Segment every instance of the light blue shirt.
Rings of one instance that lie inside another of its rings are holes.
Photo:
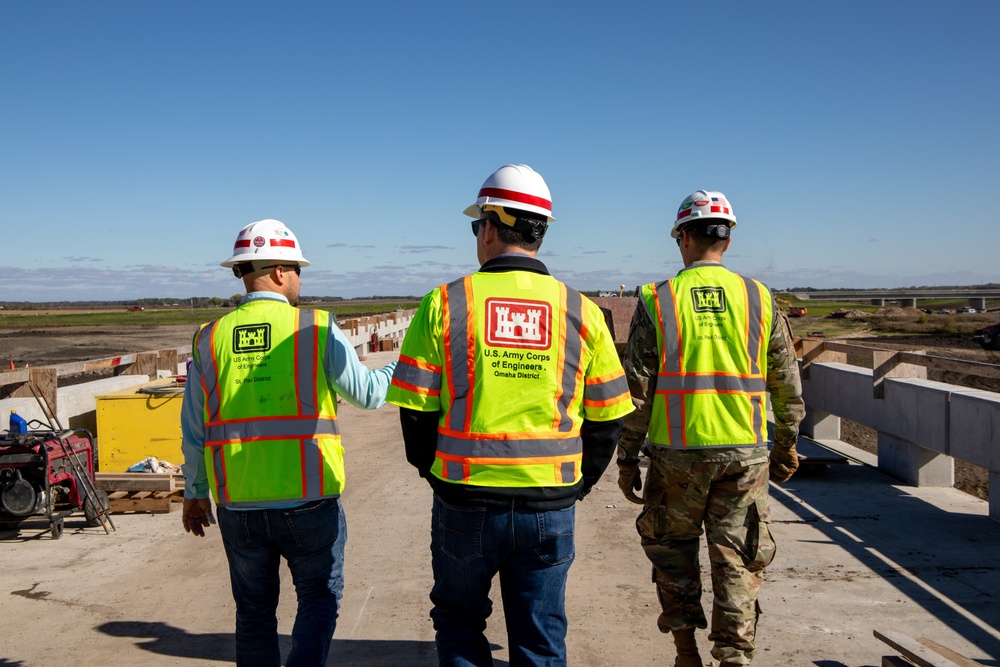
[[[330,329],[326,351],[323,357],[324,367],[330,388],[352,405],[362,409],[374,409],[383,405],[396,362],[392,361],[386,366],[372,372],[361,363],[353,346],[335,323]],[[181,411],[182,444],[181,448],[184,456],[185,498],[208,498],[210,493],[204,458],[204,405],[205,399],[198,364],[192,363],[189,369]],[[242,300],[240,305],[257,300],[267,299],[289,303],[285,297],[276,292],[249,292]],[[291,501],[286,505],[269,504],[267,508],[300,506],[305,502]],[[239,509],[256,509],[249,505],[244,505]]]

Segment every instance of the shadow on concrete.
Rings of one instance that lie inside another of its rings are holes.
[[[136,647],[161,655],[207,661],[235,663],[235,641],[233,633],[192,633],[162,622],[116,621],[97,626],[97,630],[111,636],[120,637],[133,637],[143,640],[136,643]],[[351,639],[335,639],[331,643],[328,664],[342,664],[346,662],[357,667],[435,667],[438,663],[434,641]],[[291,636],[281,635],[278,639],[282,655],[286,657],[291,647]],[[0,662],[0,667],[18,667],[21,662]],[[508,667],[507,661],[495,660],[495,667]],[[491,645],[492,650],[497,650],[499,646]]]
[[[994,556],[1000,552],[1000,525],[983,515],[943,509],[909,492],[892,478],[869,466],[851,465],[813,471],[802,469],[789,482],[771,486],[771,497],[814,528],[939,621],[991,656],[1000,656],[1000,638],[983,627],[1000,628],[1000,606],[995,601],[995,592],[1000,589],[1000,564]],[[822,667],[839,667],[839,662],[821,661],[814,664]],[[997,661],[979,662],[984,665],[996,665]]]
[[[186,630],[161,622],[127,621],[114,621],[99,625],[96,629],[101,632],[114,637],[134,637],[143,641],[136,642],[137,647],[155,654],[184,658],[235,663],[235,642],[233,633],[191,633]],[[290,637],[278,637],[285,654],[290,644]]]

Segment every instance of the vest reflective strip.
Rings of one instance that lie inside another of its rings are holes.
[[[211,451],[216,483],[216,499],[224,499],[226,503],[230,502],[228,491],[226,483],[227,479],[225,467],[225,461],[221,446],[214,446],[206,444],[205,446],[210,448]]]
[[[650,313],[651,319],[660,327],[661,362],[661,374],[679,374],[681,370],[681,337],[674,302],[674,296],[671,283],[668,279],[657,285],[653,294],[656,313]],[[671,443],[680,443],[681,448],[686,446],[686,432],[684,428],[685,419],[683,394],[673,393],[665,393],[666,415],[668,434]],[[671,331],[675,335],[667,335]]]
[[[445,357],[448,367],[449,388],[451,395],[451,404],[448,410],[449,427],[454,430],[466,432],[470,429],[475,368],[474,361],[474,321],[470,316],[468,304],[472,303],[471,286],[471,277],[467,277],[462,280],[455,281],[446,286],[443,296],[443,306]]]
[[[296,309],[295,315],[296,321],[296,334],[294,338],[294,363],[299,415],[317,415],[316,368],[319,355],[319,330],[315,322],[315,311],[303,311]]]
[[[569,411],[570,407],[576,396],[576,391],[582,371],[582,340],[586,335],[586,329],[582,317],[582,295],[574,290],[567,290],[565,285],[560,284],[560,312],[562,316],[556,383],[559,388],[555,398],[555,416],[552,428],[560,432],[572,432],[574,427]]]
[[[215,332],[219,321],[215,321],[201,329],[198,335],[197,347],[199,355],[199,369],[201,373],[203,389],[205,393],[205,403],[209,421],[217,421],[220,417],[219,413],[220,407],[218,391],[218,367],[213,344]]]
[[[339,429],[336,419],[310,416],[308,417],[279,417],[255,418],[206,424],[206,445],[214,445],[237,441],[249,442],[254,440],[295,439],[338,436]]]
[[[471,476],[471,465],[477,463],[496,464],[492,461],[481,462],[464,459],[453,459],[440,457],[442,461],[442,473],[445,480],[460,480],[467,483]],[[564,484],[571,484],[576,480],[577,460],[557,461],[547,461],[527,462],[530,463],[551,463],[555,466],[554,477]],[[517,461],[515,465],[525,465],[524,461]]]
[[[759,362],[762,347],[764,343],[762,339],[763,323],[763,308],[759,289],[754,281],[743,276],[739,276],[745,287],[747,298],[747,353],[749,358],[751,375],[760,376],[761,372]],[[766,382],[761,378],[760,382],[765,386],[755,393],[748,392],[752,410],[752,417],[753,431],[757,436],[757,444],[763,444],[767,439],[760,435],[763,428],[764,418],[764,391],[766,391]]]
[[[400,355],[392,380],[393,384],[400,387],[418,394],[435,396],[440,394],[440,390],[442,375],[441,368],[406,356]]]
[[[630,395],[624,371],[618,371],[611,375],[586,380],[584,391],[584,403],[589,406],[596,407],[616,403]]]
[[[439,433],[437,443],[437,453],[461,459],[500,459],[520,465],[530,465],[533,458],[581,458],[582,439],[578,436],[563,438],[532,438],[518,439],[496,438],[477,438],[469,439],[449,436]],[[481,461],[487,464],[491,461]]]
[[[760,375],[759,359],[763,316],[760,292],[755,283],[751,280],[742,276],[738,276],[743,281],[747,300],[747,327],[746,336],[748,357],[750,361],[750,375]]]
[[[669,280],[658,284],[654,293],[656,312],[650,314],[652,321],[660,325],[661,333],[661,372],[670,373],[681,373],[682,340],[674,305],[674,296],[672,286]],[[671,336],[666,333],[671,332],[675,334]]]
[[[657,378],[656,392],[699,392],[712,391],[726,393],[761,393],[766,391],[766,381],[761,377],[743,377],[731,375],[709,374],[695,374],[675,375],[659,374]]]

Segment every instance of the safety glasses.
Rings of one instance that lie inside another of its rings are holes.
[[[474,236],[478,237],[479,231],[484,224],[488,222],[488,218],[483,218],[471,221],[471,226],[472,232]]]
[[[292,269],[298,277],[301,275],[301,265],[294,265],[276,264],[262,267],[256,270],[270,269],[281,266]]]

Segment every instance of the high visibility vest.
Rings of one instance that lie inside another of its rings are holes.
[[[601,310],[591,301],[550,276],[524,271],[480,272],[435,289],[425,297],[409,327],[386,400],[402,407],[440,413],[435,459],[430,472],[440,480],[451,483],[493,487],[546,487],[573,486],[581,480],[582,444],[580,430],[583,420],[605,421],[619,418],[634,410],[622,368]]]
[[[718,265],[686,268],[674,278],[660,283],[641,286],[641,297],[651,319],[657,326],[657,343],[660,361],[648,433],[651,444],[673,449],[700,447],[762,445],[767,442],[765,410],[767,360],[766,356],[775,310],[770,292],[762,283],[737,275]]]
[[[194,338],[194,356],[200,370],[205,400],[205,462],[213,495],[220,506],[286,504],[291,500],[312,500],[340,495],[344,484],[343,450],[336,420],[336,401],[322,365],[333,316],[324,311],[296,309],[283,302],[263,299],[246,303],[227,316],[203,326]]]

